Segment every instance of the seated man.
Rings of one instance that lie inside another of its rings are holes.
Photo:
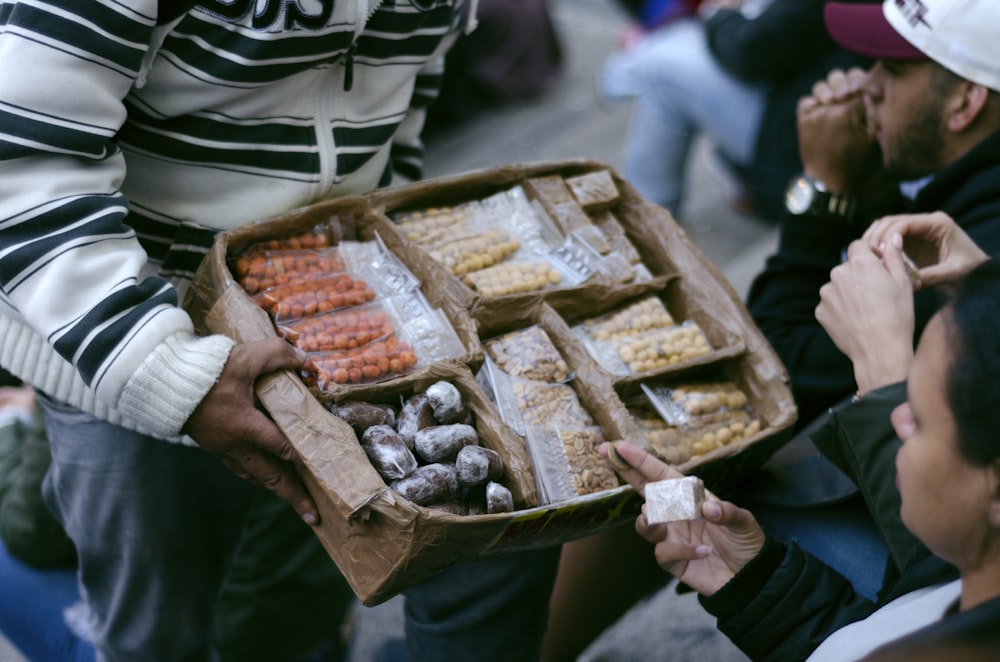
[[[860,237],[872,220],[886,214],[942,211],[950,215],[988,255],[1000,253],[1000,192],[993,183],[1000,172],[1000,64],[992,47],[1000,15],[993,4],[977,4],[969,8],[980,20],[958,22],[937,3],[926,3],[925,23],[911,23],[893,3],[885,4],[885,17],[875,5],[829,3],[826,23],[834,39],[847,49],[878,59],[870,71],[833,72],[798,107],[800,145],[805,175],[790,189],[792,206],[781,222],[780,247],[750,288],[747,305],[754,319],[788,368],[802,426],[857,390],[850,361],[836,346],[814,317],[820,291],[851,241]],[[938,306],[933,296],[919,291],[915,296],[917,336]],[[911,202],[899,193],[897,182],[915,180],[933,176]],[[962,52],[975,52],[981,57],[973,63],[945,45],[947,39],[963,44]]]

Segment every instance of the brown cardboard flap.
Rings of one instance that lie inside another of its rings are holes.
[[[261,379],[257,389],[258,395],[265,408],[285,434],[298,453],[304,470],[308,471],[324,492],[330,493],[332,502],[340,516],[349,519],[361,516],[361,511],[369,506],[388,488],[371,466],[352,429],[320,405],[306,386],[292,373],[286,372]]]

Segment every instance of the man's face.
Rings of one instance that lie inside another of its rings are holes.
[[[864,96],[870,133],[880,146],[885,167],[890,176],[899,181],[916,180],[943,168],[943,145],[947,134],[943,114],[945,95],[939,72],[935,71],[936,64],[930,61],[879,60],[870,70],[864,88]]]

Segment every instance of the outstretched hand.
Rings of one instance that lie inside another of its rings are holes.
[[[658,564],[669,573],[703,595],[712,595],[727,582],[759,553],[764,544],[765,534],[749,511],[707,494],[702,509],[702,519],[649,526],[646,522],[646,506],[636,521],[636,532],[655,546],[654,553]],[[619,462],[611,462],[618,473],[644,496],[646,483],[673,478],[681,478],[682,474],[631,443],[623,441],[614,445],[618,458],[631,466],[622,469]],[[607,459],[610,444],[602,444],[598,451]]]
[[[257,342],[235,345],[218,381],[198,406],[183,428],[183,432],[193,438],[201,447],[218,456],[224,464],[241,477],[276,493],[280,498],[289,503],[307,524],[314,525],[319,521],[317,509],[291,464],[299,458],[295,450],[273,420],[256,405],[255,382],[261,376],[283,369],[298,369],[303,361],[302,355],[284,340],[276,338]]]
[[[914,284],[915,289],[957,280],[989,258],[950,216],[941,211],[927,214],[899,215],[884,217],[873,222],[866,231],[862,238],[876,254],[883,255],[895,241],[894,237],[900,237],[907,255],[912,259],[918,270]]]

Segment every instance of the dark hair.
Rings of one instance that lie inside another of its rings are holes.
[[[948,298],[942,316],[952,352],[950,367],[946,376],[946,394],[957,426],[959,451],[971,464],[985,466],[1000,458],[1000,260],[990,259],[944,290]]]

